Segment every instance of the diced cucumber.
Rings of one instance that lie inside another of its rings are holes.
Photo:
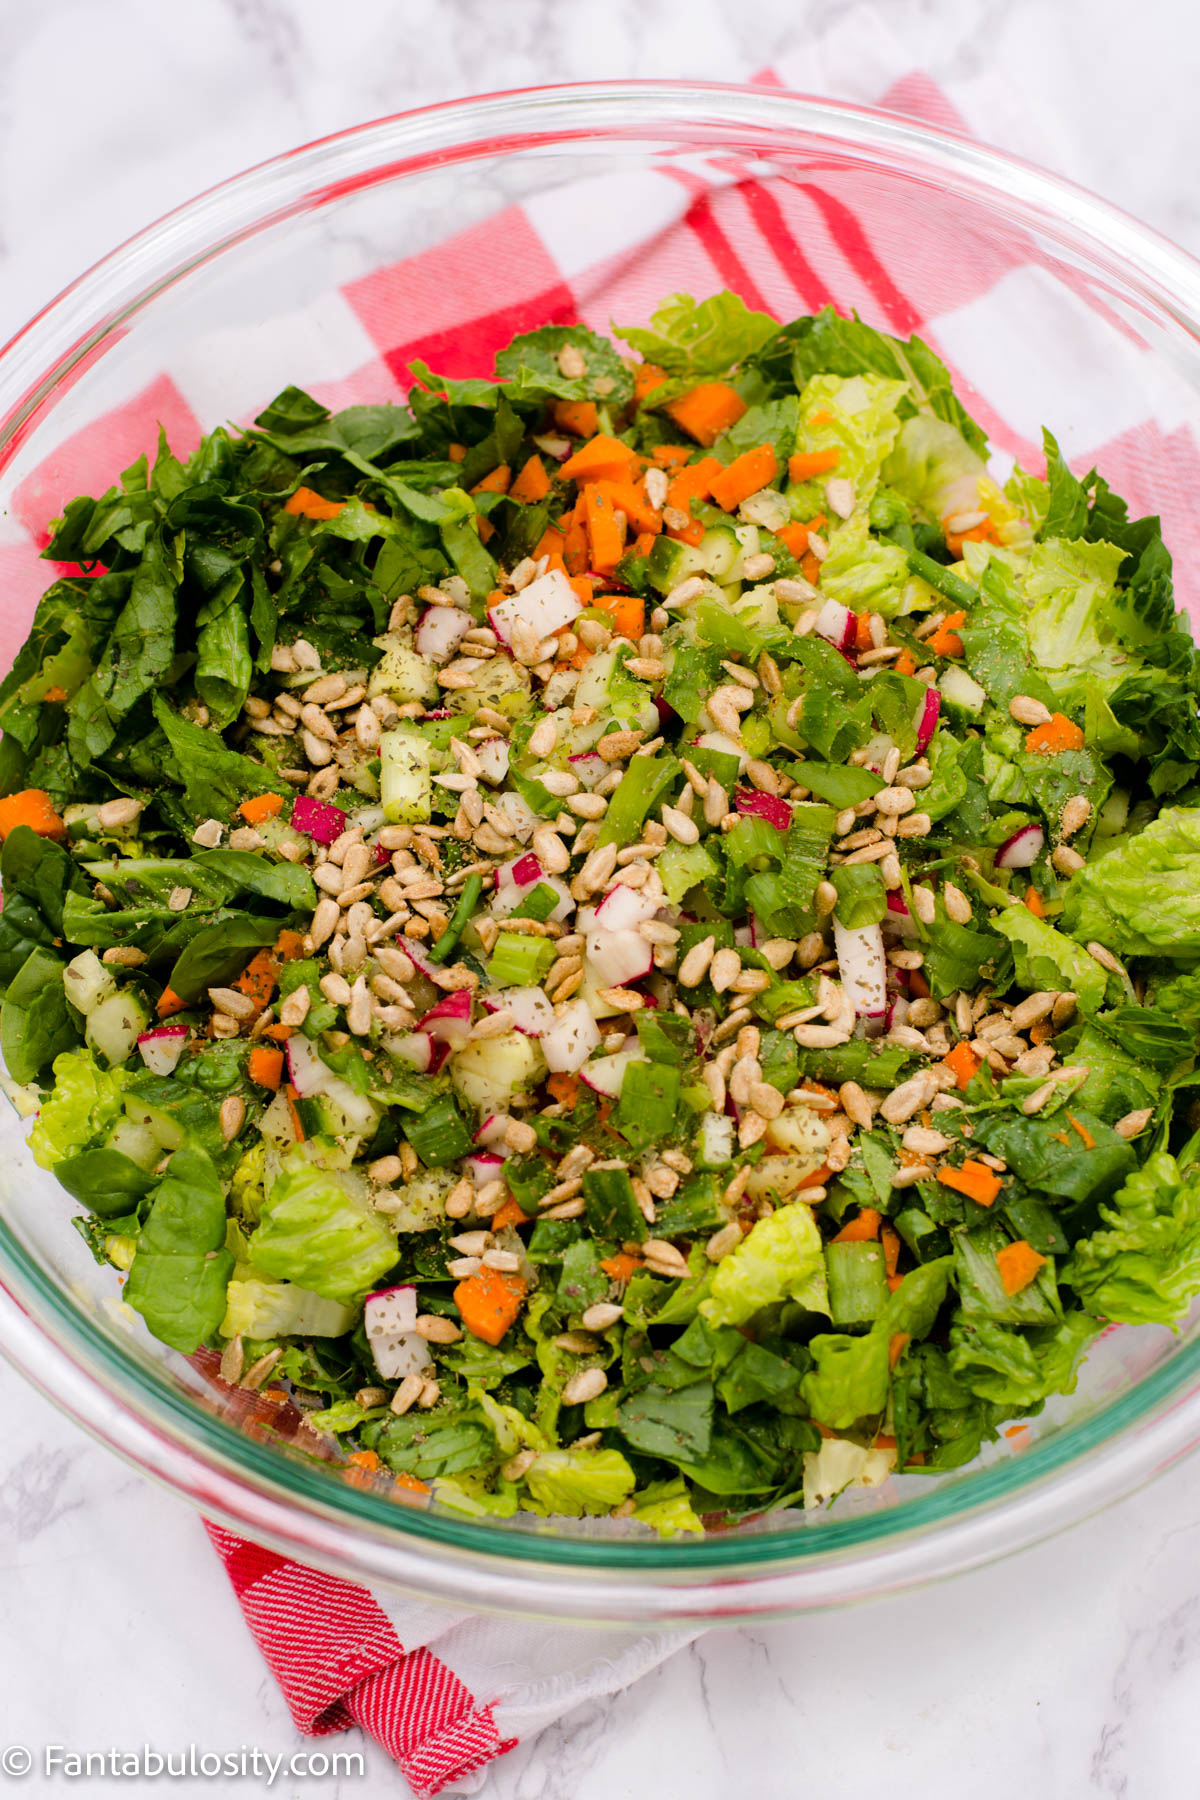
[[[431,815],[431,783],[430,746],[428,740],[418,732],[402,726],[384,733],[381,742],[381,796],[387,822],[399,824],[427,821]]]
[[[158,1161],[162,1153],[162,1145],[149,1127],[126,1116],[118,1120],[108,1138],[108,1147],[118,1151],[145,1170],[151,1170]]]
[[[145,1127],[163,1150],[174,1151],[182,1146],[185,1136],[184,1131],[167,1112],[136,1095],[129,1095],[124,1102],[124,1109],[129,1119],[136,1125]]]
[[[319,1118],[319,1132],[336,1137],[354,1136],[362,1138],[372,1136],[379,1125],[380,1109],[367,1097],[360,1094],[346,1082],[338,1081],[332,1090],[316,1096],[310,1101]]]
[[[733,1147],[733,1119],[728,1115],[709,1112],[702,1117],[697,1137],[697,1167],[701,1169],[713,1169],[725,1167],[732,1161]]]
[[[759,526],[753,523],[743,523],[734,527],[734,531],[739,543],[743,557],[748,557],[759,553],[761,548]]]
[[[309,841],[295,830],[278,815],[274,817],[261,821],[255,828],[263,840],[269,854],[279,855],[284,844],[295,845],[306,857],[311,847]]]
[[[770,583],[753,587],[742,593],[734,605],[736,616],[753,629],[766,629],[779,625],[779,608],[774,588]]]
[[[718,525],[708,530],[697,549],[703,571],[719,584],[736,580],[743,552],[736,530],[733,526]]]
[[[487,705],[514,719],[524,716],[530,708],[530,677],[528,671],[507,654],[499,653],[492,657],[478,661],[472,675],[472,685],[468,688],[450,690],[441,702],[453,712],[473,712],[480,706]]]
[[[139,1035],[148,1029],[150,1022],[148,1010],[133,992],[127,990],[112,993],[93,1007],[86,1017],[85,1038],[90,1047],[105,1058],[114,1067],[125,1062],[133,1051]]]
[[[692,547],[663,535],[657,538],[647,561],[647,576],[652,585],[664,595],[691,575],[707,573],[702,546]]]
[[[505,1111],[514,1096],[526,1089],[544,1072],[544,1061],[535,1041],[515,1032],[469,1044],[451,1058],[449,1066],[453,1084],[464,1099],[486,1112]]]
[[[987,698],[985,690],[961,667],[951,666],[944,670],[937,684],[945,700],[976,717],[981,712]]]
[[[63,979],[66,996],[70,1003],[87,1017],[100,1003],[117,992],[117,984],[111,972],[92,949],[87,949],[72,959],[65,970]]]
[[[371,674],[368,691],[371,696],[387,694],[399,704],[434,699],[438,692],[433,664],[390,632],[374,642],[384,649],[384,655]]]

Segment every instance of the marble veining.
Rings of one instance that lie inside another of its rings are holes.
[[[741,1791],[761,1800],[835,1800],[884,1791],[894,1800],[1195,1799],[1200,1786],[1200,1470],[1193,1460],[1064,1537],[935,1589],[838,1614],[702,1638],[611,1703],[580,1708],[495,1767],[488,1800],[724,1800]],[[43,0],[33,8],[0,3],[0,333],[6,336],[62,285],[131,231],[216,180],[301,141],[407,106],[508,86],[628,75],[741,79],[780,63],[794,85],[822,82],[821,34],[852,13],[851,0],[493,0],[274,0],[193,0],[184,8],[139,0]],[[0,1365],[0,1674],[2,1743],[294,1750],[298,1741],[194,1514],[104,1452]],[[1120,0],[878,0],[905,66],[924,66],[986,134],[1098,190],[1193,250],[1200,250],[1200,115],[1193,102],[1200,25],[1177,0],[1149,0],[1134,20]],[[408,1794],[383,1754],[367,1752],[367,1781],[281,1783],[276,1793]],[[135,1783],[98,1777],[85,1785],[90,1796],[125,1795]],[[170,1792],[198,1797],[214,1788],[182,1780]]]

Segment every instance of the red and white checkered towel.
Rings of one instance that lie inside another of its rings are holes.
[[[1096,297],[1072,310],[1073,271],[1040,266],[1024,236],[983,242],[949,202],[937,237],[889,191],[876,210],[858,187],[852,204],[827,164],[774,181],[728,157],[720,169],[678,166],[648,174],[608,173],[577,187],[562,187],[465,230],[447,245],[368,275],[307,311],[265,323],[253,344],[239,326],[237,351],[262,371],[262,400],[295,379],[332,407],[402,396],[413,357],[448,375],[484,374],[513,334],[548,322],[642,322],[667,292],[736,289],[750,305],[785,319],[832,302],[896,333],[922,332],[949,362],[966,400],[1004,454],[1039,468],[1039,426],[1048,417],[1077,469],[1096,462],[1136,509],[1163,512],[1185,595],[1188,569],[1200,568],[1193,499],[1200,486],[1200,457],[1174,395],[1150,378],[1146,348],[1115,313],[1094,341]],[[209,1525],[245,1615],[301,1731],[315,1735],[362,1727],[390,1753],[417,1795],[477,1792],[490,1761],[583,1701],[616,1692],[688,1642],[686,1635],[580,1631],[457,1615],[371,1592],[290,1562]],[[0,541],[0,579],[7,598],[0,626],[0,663],[12,658],[50,571],[35,555],[47,521],[77,491],[97,493],[154,441],[159,420],[181,454],[226,410],[221,384],[222,334],[218,331],[104,417],[92,420],[22,483]],[[764,83],[861,101],[965,131],[963,113],[926,75],[912,69],[875,14],[863,9],[842,16],[825,36],[760,78]],[[1045,154],[1019,97],[990,75],[957,94],[978,134],[1030,155]],[[1023,318],[1054,288],[1063,311],[1060,407],[1022,356]]]

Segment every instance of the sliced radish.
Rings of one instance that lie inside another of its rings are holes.
[[[447,662],[462,637],[475,625],[471,615],[452,606],[432,605],[423,613],[414,633],[414,647],[419,654],[436,663]]]
[[[591,974],[599,987],[622,987],[649,974],[653,966],[652,953],[648,942],[635,930],[606,931],[597,926],[586,935],[586,958]]]
[[[558,877],[542,874],[535,881],[519,886],[510,882],[498,887],[490,902],[490,911],[497,917],[504,917],[514,912],[534,886],[545,885],[558,896],[555,907],[548,916],[550,920],[557,921],[565,919],[574,906],[574,902],[566,885]]]
[[[139,1035],[137,1039],[137,1047],[146,1066],[151,1073],[160,1077],[170,1076],[177,1065],[187,1041],[188,1033],[186,1026],[166,1024]]]
[[[499,1150],[503,1144],[506,1132],[511,1122],[510,1115],[502,1113],[488,1115],[474,1134],[474,1141],[488,1149]]]
[[[608,891],[595,909],[594,920],[596,927],[607,931],[618,931],[632,929],[654,918],[658,909],[656,902],[639,890],[630,887],[622,882]]]
[[[513,1013],[513,1029],[527,1036],[540,1038],[553,1026],[555,1018],[553,1007],[541,988],[530,986],[513,988],[483,995],[482,1003],[490,1012],[506,1009]]]
[[[543,871],[537,856],[530,851],[497,868],[497,886],[504,886],[510,883],[521,889],[531,887],[542,879]]]
[[[576,775],[585,789],[594,789],[611,771],[611,765],[607,763],[598,754],[589,751],[570,755],[568,759],[572,773]]]
[[[841,926],[835,915],[833,923],[835,946],[843,988],[858,1015],[883,1015],[887,1005],[886,986],[887,967],[881,927],[877,924],[852,929]]]
[[[1033,822],[1023,827],[1004,842],[996,853],[995,864],[998,869],[1019,869],[1031,867],[1043,850],[1045,839],[1044,829],[1038,824]]]
[[[405,939],[403,940],[405,952],[421,974],[432,980],[436,973],[442,973],[430,960],[427,952],[416,939]]]
[[[427,1343],[415,1330],[418,1307],[417,1289],[411,1285],[378,1291],[368,1296],[364,1304],[364,1324],[367,1338],[378,1372],[385,1380],[398,1381],[413,1373],[420,1373],[432,1363],[432,1357]]]
[[[327,1092],[330,1084],[336,1077],[320,1057],[312,1041],[300,1033],[294,1033],[286,1042],[284,1047],[289,1079],[297,1094],[304,1097]]]
[[[894,935],[904,938],[911,938],[917,935],[916,924],[901,894],[889,889],[886,896],[888,915],[884,923]]]
[[[452,1051],[461,1049],[469,1039],[471,1027],[471,995],[467,989],[459,989],[446,995],[420,1020],[418,1029],[445,1045]]]
[[[919,755],[925,750],[935,734],[939,719],[941,704],[941,695],[937,688],[927,688],[923,700],[921,713],[917,726],[916,751]]]
[[[569,1003],[540,1040],[542,1054],[551,1072],[576,1072],[601,1045],[601,1034],[585,1001],[577,997]]]
[[[335,841],[347,827],[347,814],[330,802],[316,799],[306,795],[298,795],[294,801],[291,820],[292,827],[297,831],[308,836],[316,843],[327,846]]]
[[[611,1098],[619,1098],[627,1068],[634,1062],[648,1060],[640,1046],[636,1049],[620,1051],[613,1055],[585,1062],[578,1071],[584,1083],[593,1090]]]
[[[391,1040],[390,1047],[393,1053],[411,1064],[421,1073],[433,1072],[436,1060],[435,1051],[446,1047],[436,1044],[430,1033],[418,1032]]]
[[[785,799],[755,790],[739,788],[735,794],[735,807],[738,813],[761,818],[779,830],[788,830],[792,820],[791,807]]]
[[[842,651],[850,650],[854,645],[857,627],[856,615],[849,608],[833,599],[827,599],[819,611],[813,628],[816,633]]]
[[[498,1154],[491,1152],[481,1152],[467,1157],[467,1165],[473,1184],[478,1188],[495,1179],[502,1169],[504,1159]]]
[[[473,746],[481,767],[481,771],[485,780],[494,785],[498,785],[507,777],[510,759],[508,742],[504,739],[498,736],[484,740]]]
[[[510,643],[514,624],[521,622],[542,639],[547,638],[575,619],[583,608],[567,577],[561,570],[551,569],[517,593],[508,596],[488,609],[489,622],[503,642]]]

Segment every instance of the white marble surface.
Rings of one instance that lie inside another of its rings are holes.
[[[885,1790],[897,1800],[1113,1797],[1194,1800],[1200,1778],[1200,1467],[1192,1461],[1063,1539],[937,1590],[794,1625],[708,1636],[612,1703],[579,1711],[497,1766],[486,1791],[495,1800],[724,1800],[739,1788],[771,1800],[805,1791],[821,1800]],[[214,180],[295,143],[406,106],[510,85],[632,75],[738,79],[779,61],[801,86],[818,31],[848,9],[831,0],[504,0],[198,0],[164,7],[159,0],[0,0],[0,334],[16,328],[52,292],[127,233]],[[281,1751],[301,1747],[193,1514],[101,1451],[0,1365],[0,1739],[6,1744]],[[1200,218],[1192,174],[1200,158],[1194,75],[1200,32],[1181,0],[1146,0],[1136,17],[1115,0],[892,0],[881,7],[909,65],[922,64],[1009,143],[1099,190],[1193,249],[1200,249]],[[274,1793],[362,1793],[363,1781],[278,1781]],[[407,1792],[381,1754],[368,1756],[369,1792]],[[113,1795],[150,1784],[95,1777],[87,1791]],[[198,1795],[212,1786],[183,1779],[171,1791]],[[55,1788],[32,1775],[28,1791]]]

